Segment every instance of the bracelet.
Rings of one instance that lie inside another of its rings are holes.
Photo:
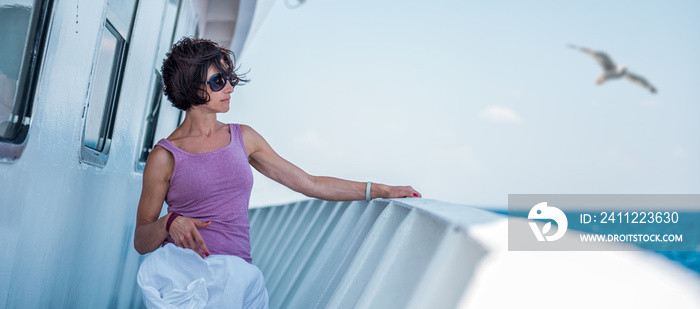
[[[370,181],[368,181],[366,187],[366,192],[365,199],[366,201],[370,201],[371,199],[371,188],[372,182]]]
[[[181,215],[182,214],[178,213],[172,212],[167,221],[165,229],[167,230],[165,231],[169,233],[169,230],[172,223],[177,217]]]

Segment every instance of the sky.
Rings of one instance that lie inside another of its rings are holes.
[[[585,1],[343,1],[308,0],[299,9],[288,9],[278,0],[237,60],[251,82],[233,92],[230,111],[219,118],[223,121],[248,124],[261,133],[281,156],[312,174],[397,185],[411,185],[426,198],[480,207],[506,209],[509,194],[585,194],[700,193],[700,39],[700,1]],[[568,47],[568,43],[606,52],[617,63],[648,79],[659,91],[655,94],[626,80],[609,81],[600,87],[594,83],[602,71],[592,57]],[[307,198],[256,173],[250,206],[275,205]]]

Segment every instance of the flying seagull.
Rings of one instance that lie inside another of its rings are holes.
[[[569,47],[579,50],[593,57],[604,70],[603,74],[598,78],[597,83],[599,86],[608,80],[623,77],[634,83],[649,89],[652,93],[656,93],[657,91],[644,77],[628,71],[626,66],[617,66],[606,53],[585,48],[569,44]]]

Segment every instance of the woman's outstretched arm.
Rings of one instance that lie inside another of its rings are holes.
[[[250,163],[253,167],[264,175],[290,188],[307,196],[332,201],[355,200],[365,200],[367,183],[352,181],[331,177],[310,175],[301,169],[277,154],[260,134],[248,126],[242,125],[241,128]],[[421,197],[420,193],[409,186],[395,186],[373,183],[371,187],[371,198]]]

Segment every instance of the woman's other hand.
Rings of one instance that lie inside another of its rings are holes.
[[[199,254],[203,259],[210,254],[208,249],[203,239],[197,229],[198,228],[205,228],[211,225],[211,221],[205,222],[192,218],[180,216],[178,216],[171,224],[169,232],[174,241],[175,245],[184,248],[188,248],[193,250]]]
[[[422,196],[421,194],[410,186],[386,186],[386,196],[381,196],[387,198],[393,198],[414,197],[421,198]]]

